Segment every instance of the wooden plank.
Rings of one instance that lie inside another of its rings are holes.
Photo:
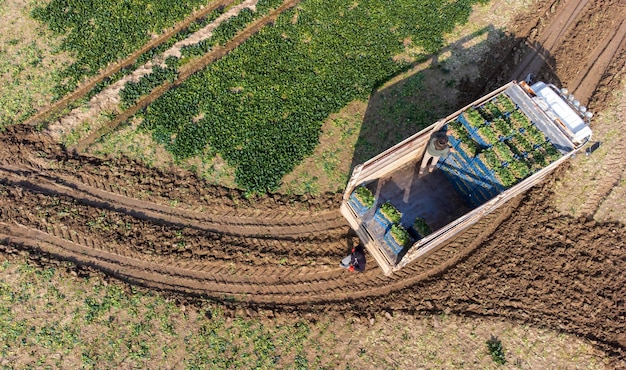
[[[347,202],[343,202],[340,208],[340,212],[346,219],[359,238],[363,243],[368,252],[372,255],[377,263],[383,271],[384,274],[388,276],[392,273],[392,265],[389,261],[384,253],[382,253],[378,245],[369,234],[362,226],[363,224],[358,216],[354,212]]]

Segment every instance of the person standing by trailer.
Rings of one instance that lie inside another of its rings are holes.
[[[366,260],[364,252],[364,249],[362,245],[358,245],[352,249],[351,254],[347,256],[341,261],[340,266],[349,270],[350,271],[362,272],[365,270]]]
[[[420,165],[419,174],[420,176],[424,174],[427,167],[429,173],[434,170],[438,161],[440,157],[447,156],[450,152],[450,147],[447,136],[446,131],[438,131],[433,133],[428,143],[427,147]]]

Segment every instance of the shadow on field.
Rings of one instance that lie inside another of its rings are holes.
[[[533,74],[540,80],[560,86],[560,81],[553,72],[556,64],[550,53],[540,45],[528,43],[527,39],[508,34],[490,25],[456,41],[423,62],[416,62],[408,66],[405,71],[399,74],[373,92],[370,97],[353,157],[350,172],[357,165],[364,162],[444,117],[452,113],[487,93],[522,75]],[[542,59],[542,67],[537,71],[524,69],[530,56]]]

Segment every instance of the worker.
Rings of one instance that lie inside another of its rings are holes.
[[[341,261],[340,266],[349,270],[350,271],[362,272],[365,270],[366,260],[363,247],[360,243],[359,245],[353,248],[350,255],[347,256]]]
[[[437,131],[431,135],[419,169],[419,176],[423,175],[427,167],[429,173],[434,170],[438,161],[440,157],[446,156],[450,153],[451,147],[449,144],[448,137],[445,131]]]

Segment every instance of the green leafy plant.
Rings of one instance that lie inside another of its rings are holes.
[[[514,132],[513,128],[510,125],[506,120],[500,117],[494,119],[493,122],[494,125],[500,133],[503,136],[507,137],[513,134]]]
[[[508,168],[500,166],[494,169],[497,177],[499,178],[503,186],[508,187],[512,186],[516,182],[516,178],[515,177]]]
[[[518,132],[513,135],[513,140],[514,144],[521,148],[522,148],[522,150],[526,152],[530,152],[533,150],[533,146],[528,140],[525,135],[522,135],[522,134]]]
[[[367,187],[363,186],[358,186],[355,190],[356,197],[358,198],[360,202],[368,208],[370,208],[373,206],[375,199],[372,193]]]
[[[530,171],[529,167],[525,161],[514,161],[509,164],[509,168],[513,175],[518,179],[523,179],[529,175]]]
[[[391,235],[398,244],[404,247],[409,246],[411,242],[411,238],[408,232],[405,228],[398,224],[392,224],[390,231]]]
[[[512,162],[513,160],[513,156],[510,147],[506,145],[507,144],[500,142],[498,142],[493,145],[493,149],[495,153],[501,161]]]
[[[472,155],[478,154],[482,150],[479,144],[471,138],[466,128],[459,122],[459,121],[455,120],[448,123],[448,134],[453,137],[460,141],[460,148],[466,153]]]
[[[529,126],[526,130],[526,134],[529,140],[534,144],[541,144],[547,141],[544,134],[537,127],[533,126]]]
[[[512,112],[516,109],[516,105],[515,104],[511,99],[510,97],[505,94],[500,94],[495,101],[496,104],[499,110],[503,112]]]
[[[491,143],[495,142],[498,138],[496,134],[491,128],[490,126],[484,125],[478,129],[478,133],[486,142]]]
[[[126,107],[130,106],[136,103],[139,98],[150,93],[154,89],[166,81],[173,82],[178,73],[176,67],[170,68],[169,66],[163,67],[156,65],[152,68],[152,72],[141,77],[138,82],[128,81],[120,92],[121,102]],[[173,60],[170,60],[171,63],[175,64]]]
[[[450,134],[462,142],[467,142],[470,138],[469,134],[463,125],[457,120],[453,120],[447,124],[448,126],[449,134]]]
[[[499,167],[501,166],[501,162],[496,155],[492,149],[488,149],[482,153],[481,152],[482,156],[478,157],[482,160],[484,157],[484,163],[489,167],[494,168]]]
[[[552,143],[546,141],[542,146],[546,153],[546,157],[549,162],[553,162],[560,158],[561,154]]]
[[[535,150],[530,158],[531,168],[535,170],[541,169],[541,168],[545,167],[548,163],[546,160],[544,151],[539,150]]]
[[[44,5],[35,7],[32,12],[33,18],[46,24],[53,33],[64,37],[60,49],[72,54],[74,60],[61,74],[64,84],[57,86],[57,95],[60,97],[71,91],[87,76],[95,75],[102,68],[127,56],[150,40],[151,35],[160,33],[186,17],[206,2],[199,0],[193,0],[174,3],[168,0],[140,1],[104,1],[52,0]]]
[[[488,341],[486,342],[489,354],[491,355],[493,361],[497,364],[502,365],[506,364],[506,360],[504,352],[501,341],[496,337],[492,335]]]
[[[481,114],[477,109],[473,108],[468,108],[463,114],[463,115],[468,123],[472,126],[476,128],[477,128],[483,125],[485,120]]]
[[[380,210],[383,215],[390,221],[393,223],[397,223],[400,222],[402,215],[400,211],[392,204],[388,201],[386,201],[386,202],[382,204]]]
[[[423,218],[419,217],[418,217],[413,224],[413,228],[423,237],[429,235],[432,231],[430,227]]]
[[[487,120],[492,120],[501,117],[502,113],[498,108],[494,102],[493,101],[489,101],[479,108],[479,111],[483,117]]]
[[[510,115],[509,119],[510,121],[515,127],[520,128],[529,129],[527,128],[531,127],[530,121],[526,115],[519,111],[515,111]]]

